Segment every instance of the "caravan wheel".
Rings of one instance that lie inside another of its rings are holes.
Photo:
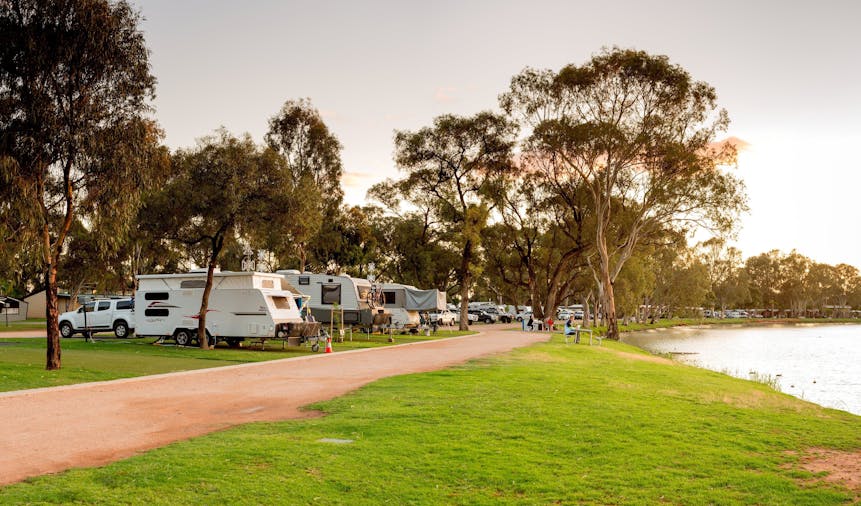
[[[174,337],[175,342],[179,346],[187,346],[191,343],[192,339],[191,332],[186,329],[180,329],[175,332]]]

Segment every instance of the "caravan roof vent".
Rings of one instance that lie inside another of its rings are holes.
[[[295,269],[290,269],[288,270],[280,270],[276,272],[279,274],[284,274],[293,275],[300,274],[300,271]]]
[[[191,270],[188,272],[192,274],[203,273],[207,273],[209,269],[205,268],[196,268]],[[222,269],[218,268],[214,268],[214,273],[220,273]]]

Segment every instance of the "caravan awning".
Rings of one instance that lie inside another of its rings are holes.
[[[428,290],[422,290],[404,287],[405,293],[405,309],[411,311],[434,311],[446,309],[446,292],[442,292],[436,289]]]

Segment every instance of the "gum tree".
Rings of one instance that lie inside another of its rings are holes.
[[[624,265],[644,238],[668,228],[679,229],[702,226],[717,230],[731,228],[736,214],[746,206],[741,181],[720,169],[720,165],[734,163],[734,152],[730,144],[715,145],[716,136],[729,125],[726,112],[717,108],[715,90],[706,83],[693,80],[686,71],[663,56],[653,56],[641,51],[614,49],[602,51],[582,66],[568,65],[556,73],[529,71],[534,101],[521,104],[533,111],[550,111],[546,118],[536,123],[528,147],[541,158],[555,161],[555,179],[585,186],[590,196],[589,213],[594,221],[594,260],[592,264],[602,301],[609,338],[619,338],[613,283]]]
[[[343,192],[340,183],[343,171],[340,153],[342,146],[334,134],[330,131],[319,113],[307,98],[298,100],[288,100],[277,114],[270,119],[266,143],[284,158],[289,177],[285,179],[285,190],[284,211],[262,227],[255,242],[276,253],[283,264],[290,252],[297,257],[299,270],[304,272],[309,259],[311,244],[321,231],[338,221]]]
[[[198,316],[198,338],[201,348],[209,348],[209,340],[205,330],[209,296],[212,288],[214,271],[226,246],[244,231],[255,229],[281,211],[280,204],[283,200],[284,179],[286,172],[283,159],[272,150],[259,148],[249,136],[237,138],[222,130],[212,136],[201,139],[195,148],[178,151],[173,157],[173,178],[148,201],[142,215],[142,226],[148,230],[189,248],[207,268],[207,276]]]
[[[112,233],[127,228],[136,209],[138,190],[146,176],[152,147],[159,136],[156,127],[144,117],[154,93],[155,80],[151,74],[143,34],[138,28],[140,17],[126,1],[110,2],[103,0],[0,0],[0,179],[15,198],[0,207],[0,218],[22,243],[38,244],[46,291],[47,343],[46,369],[53,370],[61,367],[57,296],[57,270],[64,253],[69,232],[75,220],[86,221]],[[102,238],[108,243],[121,235],[109,233]]]
[[[461,256],[457,277],[460,289],[461,309],[460,329],[468,329],[467,309],[481,241],[480,232],[486,225],[493,200],[492,195],[498,191],[502,178],[512,170],[511,156],[517,128],[503,117],[489,112],[482,112],[470,117],[447,115],[437,117],[432,127],[426,127],[415,132],[399,131],[395,133],[395,162],[406,174],[405,178],[394,183],[395,191],[408,201],[424,199],[434,218],[451,231]]]

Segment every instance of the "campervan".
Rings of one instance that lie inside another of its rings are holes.
[[[378,293],[369,280],[342,275],[335,275],[308,273],[301,273],[296,270],[280,270],[275,273],[281,276],[283,289],[295,290],[310,297],[308,303],[311,313],[316,320],[324,323],[341,322],[345,325],[367,328],[377,325],[385,325],[389,323],[389,314],[382,306]]]
[[[284,338],[307,331],[307,327],[300,313],[297,301],[303,300],[301,295],[281,288],[282,277],[276,274],[251,272],[217,272],[213,275],[213,283],[209,298],[206,320],[206,331],[214,342],[226,340],[229,345],[236,346],[246,338],[266,339],[271,338]],[[137,276],[138,288],[135,295],[136,333],[140,336],[172,337],[180,345],[187,345],[197,337],[199,314],[207,272],[189,272],[191,273],[142,275]]]
[[[383,307],[391,314],[391,324],[398,328],[417,328],[421,321],[420,313],[440,311],[446,309],[446,293],[436,289],[422,290],[410,285],[395,283],[383,283],[381,287]]]

